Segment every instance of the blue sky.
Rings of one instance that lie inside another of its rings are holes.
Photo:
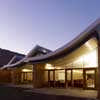
[[[30,50],[37,44],[50,49],[53,50],[54,50],[62,46],[67,43],[75,37],[81,32],[89,25],[98,18],[100,17],[100,0],[0,0],[0,48],[6,49],[26,54]]]

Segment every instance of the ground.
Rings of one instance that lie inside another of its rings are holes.
[[[30,91],[30,89],[26,88],[27,89],[18,87],[13,87],[2,85],[0,85],[0,100],[81,100],[79,99],[84,100],[95,100],[93,99],[87,99],[79,97],[69,96],[57,95],[53,95],[52,93],[52,95],[40,93],[38,93]]]

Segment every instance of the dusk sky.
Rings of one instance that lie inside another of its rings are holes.
[[[70,41],[86,28],[89,25],[98,18],[100,17],[100,0],[0,0],[0,48],[7,49],[9,50],[27,54],[36,44],[40,45],[49,49],[54,50],[64,45]]]

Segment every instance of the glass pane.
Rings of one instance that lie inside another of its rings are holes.
[[[67,70],[67,80],[68,86],[72,86],[71,75],[71,70]]]
[[[67,80],[71,80],[71,70],[68,70],[67,73]]]
[[[86,71],[86,83],[87,87],[94,88],[95,86],[95,71],[93,70],[90,70]]]
[[[84,55],[84,67],[97,67],[98,66],[97,59],[97,49],[90,51],[89,53]]]
[[[82,69],[80,70],[73,70],[73,83],[74,87],[83,87],[83,70]]]
[[[50,81],[53,81],[53,71],[50,71]]]
[[[59,70],[55,71],[55,80],[58,81],[65,81],[65,70]]]
[[[32,81],[32,73],[30,72],[31,73],[27,73],[27,80]]]

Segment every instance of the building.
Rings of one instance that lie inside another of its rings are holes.
[[[5,65],[1,68],[0,73],[0,82],[7,83],[22,84],[31,84],[32,82],[32,65],[28,64],[25,64],[24,60],[31,57],[36,57],[47,54],[48,53],[53,51],[50,50],[45,48],[38,45],[36,45],[25,57],[21,57],[17,55],[18,56],[13,56],[12,59],[8,62],[9,63]],[[9,67],[7,67],[11,65],[14,67]],[[17,66],[15,65],[19,65]],[[15,68],[14,66],[16,66]]]
[[[74,87],[86,89],[94,89],[98,90],[98,98],[100,98],[100,57],[100,18],[93,23],[85,30],[81,33],[74,39],[70,42],[62,47],[58,49],[53,52],[50,52],[45,55],[42,55],[34,57],[28,57],[17,63],[13,64],[6,65],[6,68],[10,70],[12,70],[13,74],[12,76],[16,75],[14,71],[19,72],[23,71],[30,72],[30,71],[32,72],[31,77],[32,75],[32,83],[34,88],[47,87],[63,87],[67,88],[70,87]],[[31,68],[31,70],[30,70],[27,68]],[[13,77],[12,79],[14,80],[15,78]],[[22,79],[20,78],[19,78],[17,79]],[[20,75],[19,77],[21,77]]]
[[[5,65],[9,63],[11,59],[15,56],[17,56],[17,57],[16,61],[12,62],[13,63],[14,63],[22,59],[22,58],[26,55],[15,52],[4,49],[0,48],[0,68]],[[4,71],[0,71],[0,81],[1,83],[3,79],[5,83],[6,82],[10,80],[10,76],[9,78],[10,74],[9,72],[4,73],[6,72]],[[7,78],[5,78],[5,75],[9,77]]]
[[[0,48],[0,67],[4,66],[4,65],[8,64],[8,63],[14,56],[18,56],[19,58],[16,60],[19,61],[21,57],[22,58],[26,55],[15,52],[4,49]]]

